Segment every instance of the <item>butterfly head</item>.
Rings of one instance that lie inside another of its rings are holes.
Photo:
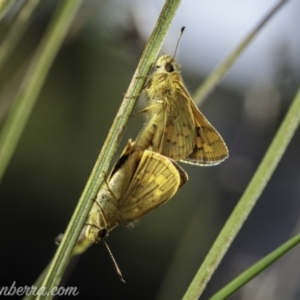
[[[157,61],[155,66],[156,70],[156,73],[172,73],[178,71],[179,67],[174,58],[167,55],[162,55]]]

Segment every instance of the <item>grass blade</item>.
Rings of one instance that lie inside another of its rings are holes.
[[[1,151],[0,170],[0,182],[2,178],[17,145],[19,139],[24,129],[35,103],[41,89],[49,72],[50,68],[67,32],[81,2],[80,0],[67,0],[61,2],[56,16],[54,17],[37,49],[26,73],[15,100],[14,103],[4,124],[0,136],[0,147]]]
[[[220,82],[231,66],[242,53],[250,43],[254,39],[257,34],[267,23],[274,15],[275,13],[279,11],[282,6],[288,2],[288,0],[283,0],[277,3],[271,10],[255,28],[246,37],[232,52],[225,60],[225,61],[212,72],[195,92],[193,96],[194,101],[197,105],[201,105],[209,94],[212,92],[216,85]]]
[[[210,298],[210,300],[220,300],[228,298],[232,294],[243,286],[253,278],[259,274],[263,271],[269,266],[271,265],[280,258],[287,252],[294,248],[294,247],[300,243],[300,233],[285,243],[269,254],[245,271]]]
[[[179,6],[180,0],[167,0],[163,8],[153,32],[147,44],[122,103],[109,132],[105,142],[91,174],[70,222],[67,228],[63,239],[50,265],[49,271],[46,276],[43,282],[42,287],[49,291],[57,286],[67,265],[78,237],[93,203],[92,201],[95,197],[104,180],[104,175],[107,173],[110,162],[116,150],[136,102],[139,95],[144,85],[147,76],[160,50],[162,42]],[[44,296],[40,295],[37,299],[51,299],[52,295]]]
[[[265,155],[263,159],[249,184],[234,210],[220,233],[193,280],[190,285],[183,299],[198,299],[229,247],[253,208],[272,175],[283,155],[297,128],[300,120],[300,90],[299,90],[284,119]]]

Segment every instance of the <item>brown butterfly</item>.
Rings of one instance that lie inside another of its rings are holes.
[[[179,71],[179,67],[174,58],[167,55],[163,55],[157,61],[155,66],[156,70],[151,76],[151,78],[145,90],[148,97],[149,105],[145,110],[150,115],[149,119],[136,140],[136,149],[145,149],[149,147],[154,151],[171,158],[175,160],[180,160],[187,163],[205,166],[217,165],[228,157],[228,150],[226,145],[221,136],[198,109],[186,89]]]
[[[87,239],[96,242],[107,235],[107,232],[111,230],[120,224],[133,222],[169,200],[183,184],[187,181],[188,177],[184,170],[178,166],[175,162],[159,154],[149,150],[139,151],[134,151],[134,143],[129,141],[123,153],[111,172],[108,182],[103,185],[98,194],[89,215],[84,232]]]

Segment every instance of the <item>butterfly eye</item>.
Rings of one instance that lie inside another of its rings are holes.
[[[165,71],[170,73],[174,71],[174,68],[172,64],[170,63],[166,63],[165,67]]]
[[[105,238],[107,235],[107,230],[108,229],[104,228],[100,230],[98,234],[99,238]]]

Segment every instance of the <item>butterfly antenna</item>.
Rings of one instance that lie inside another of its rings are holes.
[[[119,275],[120,279],[123,283],[127,283],[126,282],[124,279],[120,269],[110,249],[107,243],[103,240],[104,243],[108,251],[115,266],[117,274]]]
[[[180,31],[180,34],[176,45],[175,50],[173,57],[173,60],[175,58],[178,47],[181,37],[182,36],[185,29],[185,26],[183,26]]]

